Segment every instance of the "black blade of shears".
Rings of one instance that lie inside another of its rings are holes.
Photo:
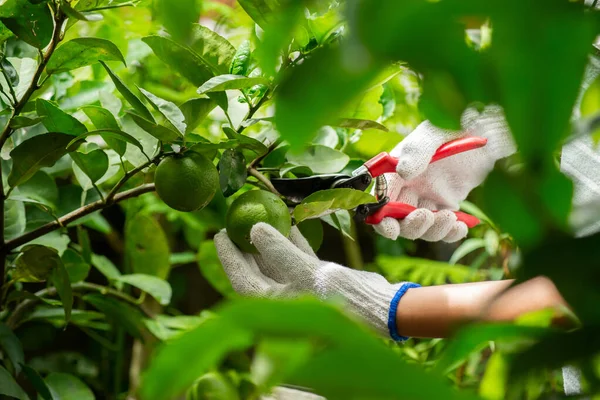
[[[297,178],[272,178],[271,182],[277,191],[285,197],[291,202],[297,204],[310,195],[318,191],[337,188],[348,188],[363,191],[370,185],[372,179],[370,175],[366,174],[362,174],[354,177],[348,175],[334,174],[329,175],[317,175],[309,177]]]

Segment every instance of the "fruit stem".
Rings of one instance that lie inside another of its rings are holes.
[[[264,175],[254,168],[250,167],[247,172],[252,176],[259,180],[261,183],[265,185],[267,189],[273,193],[279,196],[281,196],[281,195],[275,188],[272,184]]]

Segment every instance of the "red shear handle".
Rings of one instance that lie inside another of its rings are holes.
[[[446,143],[439,147],[431,160],[432,163],[447,157],[467,151],[483,147],[487,142],[487,138],[477,137],[466,137],[454,140]],[[383,152],[363,164],[368,170],[371,176],[376,177],[388,173],[396,172],[396,167],[398,163],[398,159],[391,156],[387,153]]]
[[[365,222],[372,225],[379,224],[383,218],[388,217],[396,219],[405,219],[410,213],[417,208],[406,203],[394,202],[390,202],[372,214],[366,217]],[[481,223],[479,219],[467,213],[456,211],[457,220],[465,223],[470,229]]]

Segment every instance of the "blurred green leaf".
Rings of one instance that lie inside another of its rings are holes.
[[[269,80],[261,77],[255,77],[249,78],[242,75],[235,75],[227,74],[225,75],[219,75],[210,79],[197,89],[198,94],[204,94],[210,92],[214,92],[237,89],[239,90],[249,88],[253,86],[261,84],[265,85],[269,85]]]
[[[60,261],[56,263],[56,267],[52,271],[49,279],[55,287],[64,308],[65,320],[65,325],[68,324],[71,317],[71,312],[73,304],[73,295],[71,285],[70,276],[65,267],[61,259],[59,259]]]
[[[211,239],[210,241],[203,241],[198,248],[197,261],[200,271],[204,277],[218,292],[227,297],[233,297],[237,296],[231,285],[231,283],[224,270],[218,258],[218,257],[214,243]]]
[[[76,136],[87,132],[87,128],[82,123],[72,116],[63,111],[56,105],[44,99],[36,99],[36,109],[39,116],[43,118],[42,122],[48,131],[64,133]]]
[[[104,108],[96,106],[86,106],[81,109],[88,117],[94,125],[96,129],[100,130],[107,129],[113,131],[122,130],[112,113],[108,110]],[[111,136],[106,134],[101,134],[102,139],[106,142],[109,147],[117,152],[121,156],[125,155],[126,147],[126,143]]]
[[[92,254],[90,238],[88,233],[86,229],[81,226],[77,226],[77,237],[78,243],[81,249],[80,251],[82,257],[87,264],[92,264]]]
[[[8,326],[3,323],[0,323],[0,346],[10,362],[14,370],[16,376],[18,376],[24,363],[24,354],[22,344],[12,330]]]
[[[117,89],[125,99],[134,109],[138,113],[145,119],[150,121],[155,122],[154,118],[150,112],[141,101],[123,82],[104,62],[100,61],[100,62],[107,72],[114,84]]]
[[[340,113],[349,105],[352,99],[368,88],[369,84],[377,75],[377,70],[360,64],[348,65],[353,54],[343,58],[340,51],[328,49],[318,51],[310,58],[290,71],[280,85],[279,94],[275,101],[276,110],[275,119],[276,124],[283,138],[289,142],[294,148],[310,141],[319,127],[330,124],[340,117]]]
[[[159,125],[133,113],[128,113],[128,114],[138,126],[151,135],[157,139],[167,143],[170,143],[177,140],[181,138],[181,134],[174,130],[161,125]]]
[[[22,400],[30,400],[26,393],[19,385],[5,368],[0,364],[0,394],[10,396]]]
[[[90,264],[84,259],[84,257],[74,250],[69,248],[62,254],[61,259],[64,265],[69,277],[70,282],[73,283],[79,282],[85,280],[87,277],[91,268]]]
[[[139,310],[128,304],[107,296],[99,294],[88,294],[82,297],[84,300],[92,305],[105,315],[107,319],[111,321],[112,324],[121,327],[132,336],[139,339],[144,340],[142,333],[144,329],[143,316]]]
[[[154,219],[147,215],[142,214],[138,214],[128,220],[125,228],[126,250],[126,256],[132,272],[136,274],[146,274],[165,279],[168,275],[170,268],[169,258],[170,252],[168,242],[165,234],[162,228]]]
[[[102,61],[120,61],[126,66],[125,59],[116,45],[110,41],[105,39],[88,37],[82,38],[75,38],[61,45],[55,50],[46,67],[48,74],[73,70]]]
[[[69,154],[72,159],[90,179],[95,184],[100,178],[102,178],[107,171],[109,166],[109,162],[108,157],[104,151],[100,149],[96,149],[86,154],[75,151],[70,153]]]
[[[219,176],[220,186],[224,196],[228,197],[236,192],[245,184],[247,176],[246,161],[244,155],[239,150],[227,149],[222,154],[219,164]]]
[[[109,138],[113,140],[122,143],[129,143],[140,149],[143,153],[143,147],[139,141],[134,137],[127,133],[121,130],[105,129],[100,129],[95,131],[91,131],[80,135],[75,139],[71,140],[66,147],[71,151],[75,150],[77,145],[83,143],[83,139],[95,135],[99,135],[103,138]]]
[[[451,264],[456,264],[456,262],[474,251],[485,247],[486,243],[484,239],[480,238],[469,238],[460,244],[460,245],[453,253],[448,263]]]
[[[18,0],[6,0],[2,5],[0,12],[0,21],[20,39],[32,46],[41,49],[47,46],[52,37],[54,24],[52,15],[48,4],[32,4],[34,2]]]
[[[308,147],[301,152],[290,150],[287,154],[287,158],[289,162],[296,165],[309,167],[313,172],[326,174],[329,173],[336,173],[343,169],[350,160],[349,156],[340,151],[321,145],[314,144]]]
[[[26,220],[25,207],[23,203],[19,201],[10,200],[6,200],[4,204],[4,234],[6,239],[11,239],[23,233],[26,227]]]
[[[187,127],[186,133],[192,132],[208,115],[211,111],[215,108],[216,104],[214,100],[206,98],[197,98],[195,99],[191,99],[182,104],[180,107],[185,119],[185,123]]]
[[[324,235],[322,223],[319,219],[307,219],[297,224],[298,228],[302,234],[307,240],[311,247],[315,252],[319,250],[323,242]]]
[[[47,206],[53,209],[57,207],[59,196],[58,188],[53,178],[49,176],[46,172],[38,171],[25,182],[19,185],[18,188],[19,195],[38,201]]]
[[[23,365],[23,371],[28,380],[35,389],[40,397],[45,400],[54,400],[51,393],[49,388],[45,382],[36,370],[26,365]]]
[[[43,121],[44,118],[42,117],[31,118],[23,116],[16,116],[11,119],[10,123],[10,127],[14,129],[18,129],[27,127],[32,126],[34,126]]]
[[[229,41],[220,35],[206,27],[196,23],[193,27],[191,48],[194,52],[196,56],[200,57],[213,71],[213,75],[228,74],[236,50],[229,42]]]
[[[95,400],[95,397],[91,389],[83,382],[75,376],[70,374],[53,372],[48,375],[44,380],[52,395],[53,400],[67,400],[71,399],[86,400]]]
[[[186,131],[185,117],[179,108],[173,103],[158,97],[148,91],[138,87],[138,88],[143,95],[153,107],[157,111],[174,127],[175,127],[180,134],[185,135]]]
[[[190,400],[203,399],[238,400],[240,399],[237,389],[233,383],[223,374],[216,372],[210,372],[200,377],[190,388],[187,393],[186,398]]]
[[[383,131],[388,132],[388,128],[381,124],[375,121],[358,119],[354,119],[346,118],[347,119],[342,119],[333,125],[346,128],[351,128],[363,130],[366,129],[377,129]]]
[[[127,275],[122,275],[118,277],[118,281],[126,283],[139,289],[147,293],[156,299],[161,305],[165,306],[170,303],[172,294],[171,286],[164,280],[155,276],[143,274],[131,274]]]
[[[177,41],[185,43],[188,42],[191,36],[193,24],[197,23],[200,18],[200,11],[199,3],[195,0],[180,0],[175,2],[168,0],[158,0],[155,4],[157,15],[167,30]]]
[[[506,386],[509,367],[509,362],[506,356],[500,352],[494,352],[488,361],[487,367],[479,388],[479,393],[484,399],[491,400],[501,400],[506,398]]]
[[[351,210],[362,204],[376,202],[374,196],[361,191],[350,189],[330,189],[316,192],[305,198],[294,210],[294,217],[297,223],[306,219],[319,217],[326,211],[329,213],[339,210]]]
[[[251,59],[251,52],[250,43],[248,40],[244,40],[237,49],[234,55],[229,71],[229,74],[246,76],[247,74]]]
[[[93,254],[91,258],[92,265],[110,281],[117,280],[121,275],[120,271],[117,268],[107,257],[100,255]]]
[[[48,279],[54,269],[63,264],[56,250],[46,246],[36,244],[25,246],[15,262],[15,268],[13,278],[23,282],[42,282]]]
[[[307,339],[303,340],[286,338],[270,338],[262,341],[258,344],[252,365],[251,372],[253,380],[257,385],[263,389],[268,389],[287,379],[294,371],[307,362],[314,352],[314,344]]]
[[[279,0],[268,1],[270,0],[240,0],[239,3],[246,13],[260,26],[264,29],[268,24],[268,23],[273,17],[273,15],[279,6]]]

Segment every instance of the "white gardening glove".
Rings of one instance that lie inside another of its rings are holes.
[[[395,240],[399,236],[411,239],[423,239],[429,241],[440,241],[453,242],[465,237],[469,228],[462,222],[458,222],[453,211],[459,210],[459,203],[466,198],[470,191],[481,183],[493,168],[496,161],[514,153],[516,148],[500,107],[490,106],[480,113],[473,109],[466,110],[461,120],[463,131],[450,131],[437,128],[427,121],[423,122],[396,147],[389,154],[399,159],[397,174],[386,174],[388,193],[391,201],[406,203],[418,208],[402,220],[386,217],[374,228],[377,232],[387,238]],[[445,158],[430,165],[430,160],[438,148],[445,143],[466,136],[477,136],[489,139],[486,146]],[[431,210],[444,210],[435,213]]]
[[[396,310],[401,297],[408,289],[419,285],[408,283],[391,284],[379,274],[355,270],[330,262],[319,260],[297,228],[293,226],[288,240],[269,224],[259,223],[251,229],[251,239],[259,253],[255,255],[241,252],[229,238],[224,230],[217,234],[214,240],[221,263],[232,284],[234,290],[242,295],[275,298],[289,298],[304,294],[311,294],[323,299],[341,298],[353,314],[359,317],[385,337],[404,340],[397,332],[395,320]]]

